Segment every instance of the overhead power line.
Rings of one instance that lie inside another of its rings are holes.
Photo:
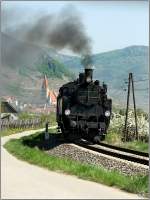
[[[142,91],[149,90],[149,88],[139,88],[134,90],[138,91]]]
[[[135,80],[134,82],[139,82],[148,81],[150,79],[143,79],[139,80]]]
[[[148,81],[150,79],[143,79],[139,80],[134,80],[134,82],[139,82]],[[125,81],[125,84],[128,84],[128,81]]]

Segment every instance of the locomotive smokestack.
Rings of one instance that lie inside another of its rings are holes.
[[[88,83],[92,82],[93,74],[93,70],[94,68],[92,64],[92,60],[91,55],[85,55],[82,60],[81,62],[84,67],[85,71],[85,82]]]
[[[86,65],[88,66],[85,66],[85,82],[88,83],[92,82],[93,75],[93,71],[94,67],[90,65]]]

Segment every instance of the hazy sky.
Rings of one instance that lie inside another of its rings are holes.
[[[20,2],[16,1],[6,1],[2,3],[2,28],[3,32],[8,26],[15,28],[16,25],[25,21],[31,23],[34,19],[35,13],[39,12],[39,16],[40,16],[46,13],[55,13],[59,11],[63,7],[68,4],[74,5],[81,15],[84,24],[88,35],[92,39],[93,43],[93,53],[97,53],[112,50],[121,48],[132,45],[148,45],[149,35],[148,29],[149,31],[148,23],[149,25],[148,16],[148,1],[106,1],[94,1],[84,1],[80,2],[74,1],[39,1],[24,1]],[[7,17],[9,10],[13,10],[13,13],[10,22]]]

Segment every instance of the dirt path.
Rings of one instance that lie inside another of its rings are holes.
[[[50,171],[27,163],[23,161],[17,159],[11,155],[1,146],[1,184],[2,182],[1,191],[1,195],[2,199],[72,199],[70,198],[79,199],[138,199],[142,199],[139,196],[121,191],[118,189],[106,186],[92,182],[79,179],[75,177]],[[34,133],[35,131],[28,131],[22,133],[4,137],[1,140],[1,145],[2,145],[11,138],[17,138]]]

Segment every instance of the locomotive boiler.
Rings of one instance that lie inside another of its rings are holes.
[[[69,82],[65,84],[59,89],[59,93],[57,99],[57,120],[58,126],[61,130],[62,133],[65,138],[85,138],[97,142],[99,142],[105,138],[110,121],[112,105],[112,100],[107,98],[107,86],[103,81],[102,85],[98,80],[93,81],[93,70],[94,68],[90,65],[86,65],[84,73],[80,73],[78,79],[72,82]]]

